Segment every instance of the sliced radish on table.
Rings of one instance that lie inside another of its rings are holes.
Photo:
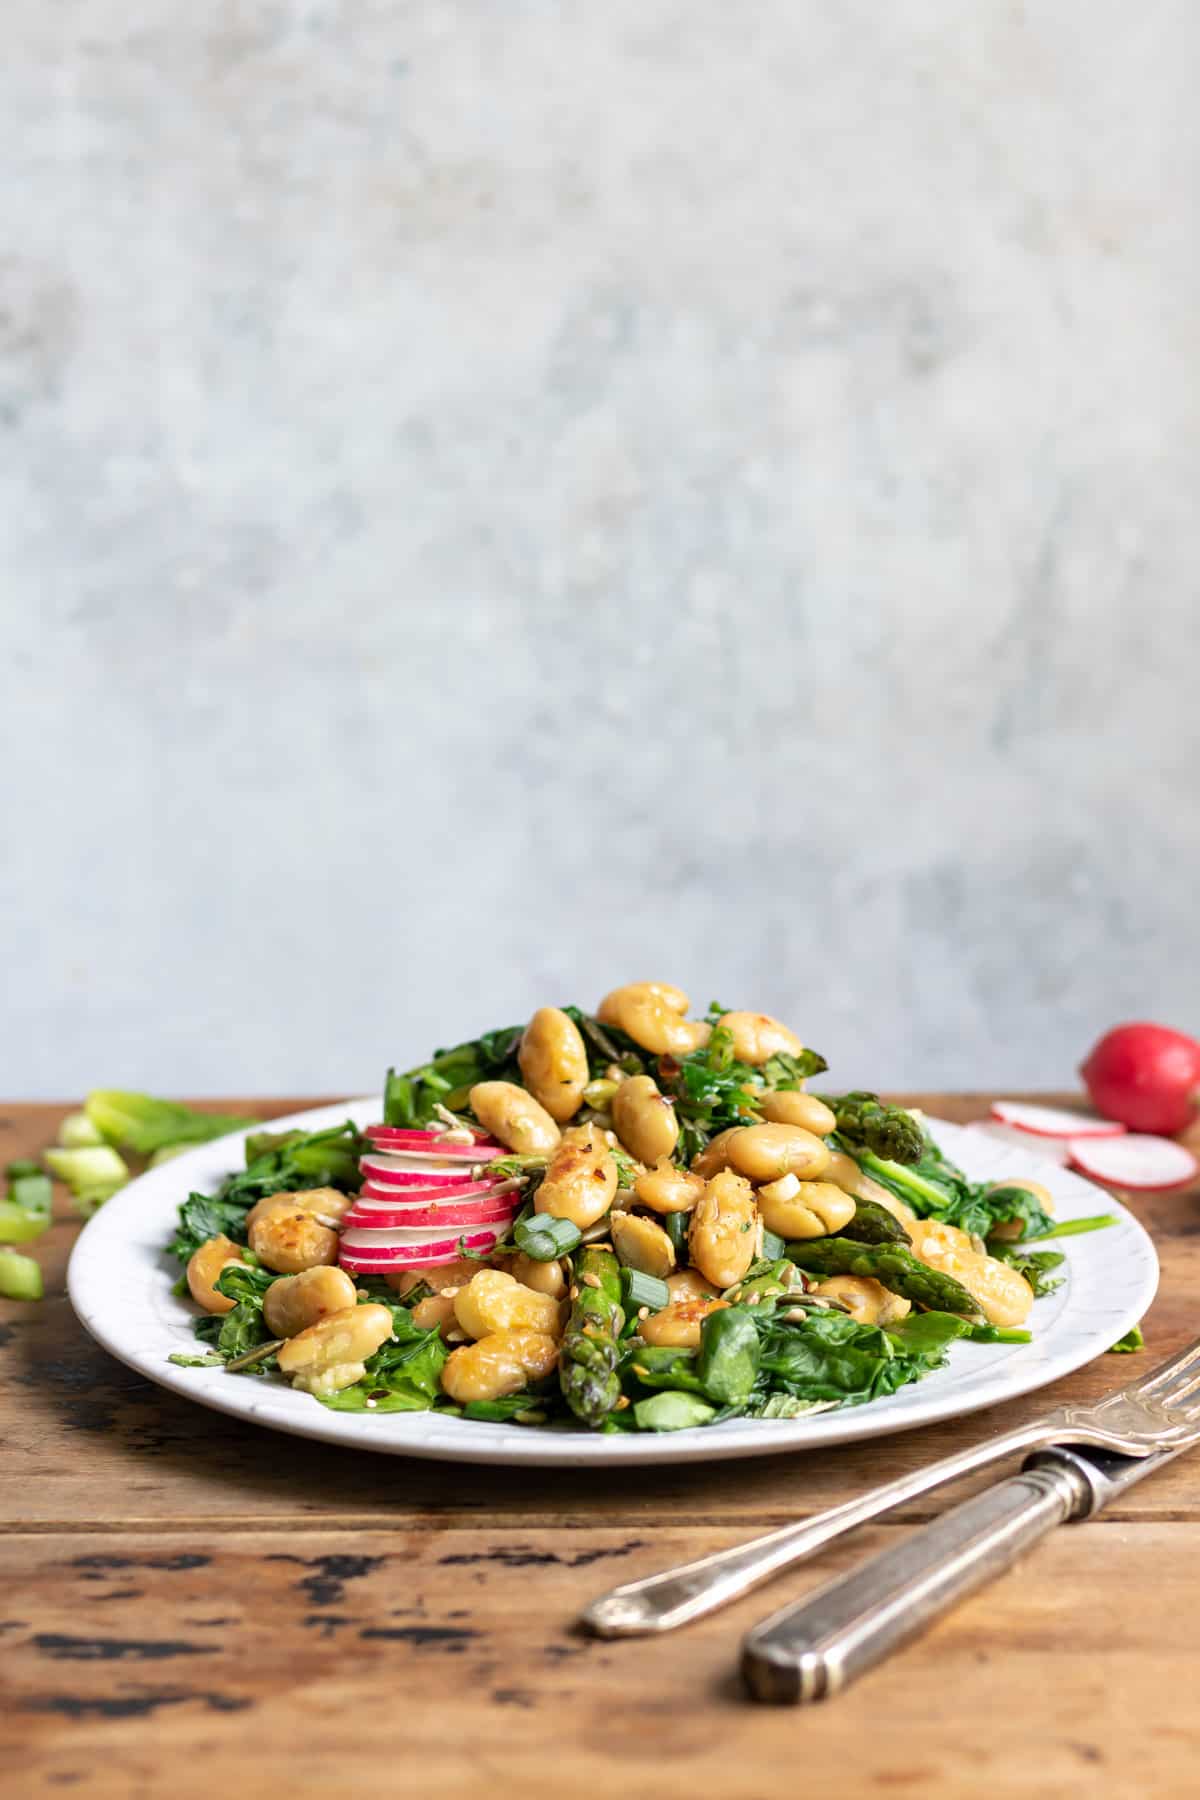
[[[1071,1160],[1078,1169],[1098,1179],[1123,1188],[1151,1191],[1178,1187],[1191,1182],[1200,1170],[1195,1156],[1183,1146],[1171,1140],[1148,1135],[1124,1134],[1101,1141],[1093,1137],[1071,1139],[1069,1146]]]
[[[992,1103],[991,1114],[1002,1123],[1035,1136],[1076,1139],[1093,1138],[1110,1138],[1124,1134],[1125,1127],[1116,1122],[1063,1109],[1012,1101],[1001,1100]]]

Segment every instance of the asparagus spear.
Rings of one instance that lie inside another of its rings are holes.
[[[596,1427],[615,1409],[622,1392],[616,1368],[619,1354],[618,1338],[625,1318],[621,1305],[620,1267],[611,1248],[595,1246],[585,1248],[576,1259],[574,1277],[577,1292],[561,1345],[559,1368],[562,1393],[572,1412],[585,1424]]]
[[[922,1264],[907,1247],[897,1244],[861,1244],[840,1235],[791,1244],[787,1255],[802,1269],[827,1276],[848,1275],[877,1279],[885,1288],[926,1308],[977,1319],[983,1314],[968,1290],[953,1277]]]
[[[863,1146],[881,1158],[903,1164],[917,1163],[920,1159],[925,1145],[924,1134],[918,1121],[906,1109],[886,1105],[877,1095],[862,1091],[856,1091],[839,1097],[821,1096],[835,1113],[838,1132],[854,1144]]]
[[[841,1235],[854,1241],[865,1244],[894,1243],[908,1245],[911,1241],[901,1222],[884,1206],[877,1201],[857,1199],[854,1217],[841,1228]]]

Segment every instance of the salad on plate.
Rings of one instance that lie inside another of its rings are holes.
[[[1028,1343],[1036,1299],[1060,1285],[1063,1254],[1040,1241],[1110,1223],[1106,1215],[1056,1228],[1050,1192],[1034,1180],[975,1185],[941,1153],[921,1115],[865,1093],[808,1092],[827,1063],[775,1017],[712,1005],[703,1019],[689,1018],[689,996],[669,984],[640,982],[614,989],[594,1011],[544,1005],[524,1024],[487,1032],[404,1073],[389,1070],[378,1124],[247,1134],[244,1167],[182,1203],[170,1250],[184,1267],[176,1289],[197,1305],[196,1350],[170,1360],[288,1384],[327,1408],[355,1413],[425,1411],[560,1430],[660,1432],[742,1418],[786,1419],[881,1398],[941,1367],[955,1340]]]

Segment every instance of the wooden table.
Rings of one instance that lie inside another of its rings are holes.
[[[1028,1561],[836,1702],[804,1711],[748,1704],[734,1674],[739,1637],[751,1621],[931,1512],[925,1501],[707,1622],[665,1641],[588,1641],[571,1628],[580,1606],[600,1589],[815,1510],[1065,1398],[1092,1398],[1133,1375],[1134,1359],[1104,1358],[1051,1390],[952,1424],[828,1452],[598,1477],[593,1473],[475,1468],[363,1455],[258,1430],[159,1390],[110,1359],[81,1331],[62,1294],[65,1259],[76,1230],[64,1217],[40,1246],[49,1295],[42,1305],[0,1304],[0,1645],[0,1793],[15,1797],[61,1791],[131,1800],[199,1795],[376,1797],[639,1796],[757,1800],[782,1794],[1195,1795],[1200,1789],[1200,1737],[1193,1690],[1200,1665],[1200,1456],[1178,1461],[1096,1522],[1059,1532]],[[1160,1248],[1163,1283],[1147,1327],[1155,1359],[1179,1347],[1200,1324],[1196,1193],[1136,1201]],[[0,1161],[35,1153],[52,1139],[64,1108],[0,1107]],[[931,1112],[963,1122],[986,1114],[986,1095],[919,1097]],[[221,1109],[275,1115],[308,1101],[242,1102]]]

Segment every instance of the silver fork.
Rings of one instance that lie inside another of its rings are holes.
[[[1084,1447],[1050,1446],[1028,1455],[1020,1473],[996,1483],[759,1624],[745,1637],[742,1654],[742,1674],[752,1698],[769,1703],[808,1703],[831,1697],[925,1628],[956,1603],[1008,1569],[1033,1546],[1063,1523],[1091,1518],[1116,1497],[1200,1441],[1200,1377],[1189,1352],[1152,1376],[1151,1417],[1167,1412],[1174,1423],[1155,1449],[1137,1456]]]
[[[1189,1413],[1178,1410],[1189,1397],[1200,1393],[1200,1343],[1200,1338],[1144,1378],[1089,1406],[1069,1404],[992,1439],[929,1464],[850,1501],[742,1544],[647,1578],[623,1584],[591,1602],[580,1621],[600,1637],[619,1637],[663,1633],[700,1618],[755,1588],[778,1571],[802,1561],[842,1534],[955,1478],[1016,1452],[1056,1444],[1074,1444],[1137,1458],[1194,1442],[1200,1430]]]

